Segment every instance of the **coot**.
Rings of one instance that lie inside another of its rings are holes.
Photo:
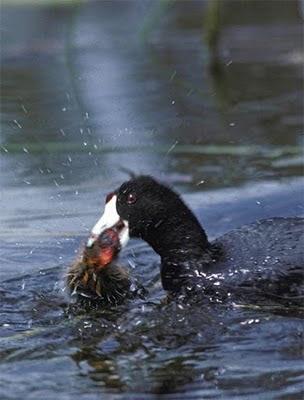
[[[140,238],[147,242],[161,257],[161,279],[164,290],[174,293],[182,291],[200,291],[213,297],[222,299],[240,293],[256,293],[276,299],[302,301],[303,291],[303,268],[304,264],[303,247],[304,218],[274,218],[261,220],[234,230],[211,242],[196,217],[176,192],[149,176],[138,176],[124,183],[116,190],[108,195],[104,213],[93,229],[87,246],[93,246],[97,237],[107,229],[118,223],[123,227],[120,236],[123,245],[127,242],[128,236]]]
[[[104,304],[120,304],[124,299],[130,295],[131,280],[127,270],[117,264],[116,257],[120,250],[121,246],[119,238],[119,234],[122,224],[116,224],[116,225],[102,232],[96,239],[93,244],[84,248],[80,257],[70,268],[67,275],[67,285],[71,293],[75,295],[80,299],[86,298],[92,300],[100,302]]]

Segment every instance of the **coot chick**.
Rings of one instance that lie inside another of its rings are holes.
[[[242,289],[242,293],[257,293],[277,299],[294,300],[302,301],[303,291],[303,268],[304,264],[303,247],[304,218],[274,218],[262,220],[229,232],[213,242],[209,242],[207,235],[195,216],[176,192],[149,176],[139,176],[124,183],[116,190],[108,196],[104,214],[94,227],[88,245],[92,245],[98,235],[118,222],[123,224],[127,232],[124,232],[124,242],[128,236],[140,238],[146,241],[161,257],[161,277],[163,288],[170,292],[199,291],[212,296],[224,298],[235,295]]]
[[[98,236],[90,247],[86,246],[83,251],[79,259],[71,266],[67,275],[67,284],[72,294],[76,294],[80,299],[84,297],[93,300],[104,303],[117,304],[121,303],[125,297],[129,296],[131,281],[127,270],[117,264],[116,258],[121,248],[119,237],[120,228],[121,224],[117,224],[113,228],[107,229]]]

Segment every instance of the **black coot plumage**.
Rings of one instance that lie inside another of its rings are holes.
[[[212,296],[224,297],[233,296],[241,291],[246,294],[253,292],[279,299],[292,300],[300,300],[303,293],[303,268],[304,264],[303,247],[304,218],[274,218],[262,220],[236,229],[224,235],[213,242],[209,242],[207,235],[195,216],[177,193],[149,176],[139,176],[124,183],[110,196],[106,212],[92,230],[92,238],[119,221],[128,229],[129,236],[144,239],[161,256],[161,277],[163,288],[169,292],[192,291],[201,291]]]

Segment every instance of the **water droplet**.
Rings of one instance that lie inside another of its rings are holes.
[[[171,75],[169,80],[172,81],[176,75],[177,71],[175,69]]]
[[[88,321],[84,321],[84,329],[91,328],[92,327],[92,323]]]
[[[196,184],[198,186],[205,183],[205,180],[202,180],[200,181]]]
[[[18,121],[17,120],[13,120],[13,121],[19,129],[22,129],[22,127]]]
[[[168,150],[166,154],[168,155],[177,145],[178,143],[177,139],[171,146]]]
[[[24,105],[22,104],[21,103],[21,107],[25,114],[26,113],[27,115],[28,112]]]

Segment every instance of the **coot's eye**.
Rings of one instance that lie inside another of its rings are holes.
[[[129,193],[127,196],[127,204],[129,204],[130,205],[135,203],[137,199],[135,194],[133,193]]]

